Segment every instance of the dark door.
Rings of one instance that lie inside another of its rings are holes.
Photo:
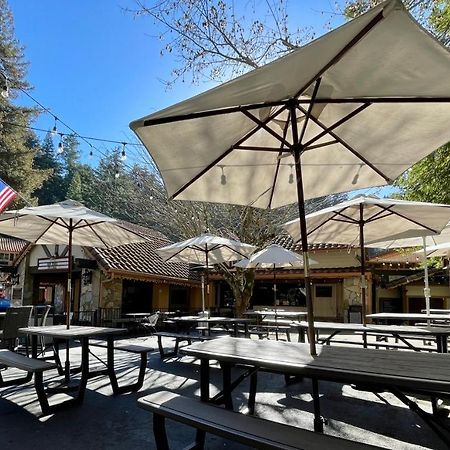
[[[123,280],[122,301],[122,313],[152,312],[152,303],[153,283],[131,280]]]
[[[426,306],[424,297],[410,297],[409,300],[409,313],[420,313],[423,308],[424,310]],[[443,298],[436,297],[430,299],[430,308],[433,309],[442,309],[444,304]]]
[[[169,310],[172,311],[180,310],[181,311],[189,311],[189,289],[185,287],[181,286],[170,286],[169,297]]]

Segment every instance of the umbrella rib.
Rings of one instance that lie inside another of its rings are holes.
[[[94,228],[90,225],[88,225],[89,227],[95,235],[103,244],[107,248],[109,248],[110,247],[96,231],[95,228]]]
[[[258,126],[253,129],[249,131],[246,135],[239,139],[236,143],[231,146],[223,153],[203,169],[196,175],[172,195],[171,199],[175,198],[185,190],[197,180],[212,168],[219,162],[235,149],[235,146],[237,146],[244,142],[248,139],[260,129]],[[272,120],[287,108],[285,106],[277,111],[266,119],[265,122]]]
[[[278,153],[280,152],[280,148],[278,147],[270,147],[250,146],[244,146],[238,145],[240,146],[234,146],[234,149],[239,150],[254,150],[258,151],[271,152]],[[289,151],[287,148],[286,151]]]
[[[434,229],[413,219],[409,218],[403,214],[402,214],[397,211],[392,211],[393,213],[394,214],[414,224],[427,229],[428,230],[433,232],[434,233],[439,233],[439,230]],[[385,210],[387,210],[387,207],[380,205],[377,204],[377,206]]]
[[[387,176],[379,169],[371,163],[364,157],[341,138],[332,131],[329,131],[330,136],[334,138],[342,145],[364,163],[381,177],[388,183],[391,183],[393,180]],[[325,130],[327,127],[319,120],[312,115],[311,118],[314,122]],[[306,113],[305,109],[298,105],[297,106],[301,112]]]
[[[339,141],[337,140],[332,140],[330,141],[314,145],[308,146],[304,148],[304,151],[307,151],[315,149],[320,148],[327,146],[332,145],[339,143]]]
[[[383,219],[392,215],[394,215],[394,212],[390,211],[381,211],[374,216],[365,220],[364,223],[369,223],[374,222],[374,221]],[[387,213],[383,215],[382,214],[382,213]]]
[[[343,124],[348,121],[355,116],[372,104],[369,103],[365,103],[354,110],[324,130],[304,144],[304,148],[312,144]]]
[[[267,125],[267,121],[261,121],[258,119],[252,114],[244,110],[245,111],[242,111],[244,115],[254,121],[259,127],[259,129],[263,129],[274,137],[287,147],[290,148],[292,147],[292,144],[291,144],[283,138],[277,133],[268,126]]]
[[[377,23],[383,19],[383,10],[381,10],[364,28],[343,47],[328,63],[324,66],[298,91],[294,97],[297,98],[316,80],[328,70],[329,68],[335,64],[372,29]]]
[[[446,103],[450,102],[450,97],[423,97],[419,96],[413,97],[414,96],[404,97],[371,97],[354,97],[332,98],[319,98],[314,102],[318,104],[338,104],[361,103],[367,102],[384,104],[382,103]],[[298,104],[308,104],[312,101],[309,99],[297,99]]]
[[[281,101],[263,102],[252,104],[221,108],[198,112],[157,118],[144,120],[142,127],[145,127],[155,125],[164,124],[200,118],[246,111],[254,109],[260,109],[281,106],[286,106],[287,102],[285,99]]]
[[[342,216],[347,218],[350,220],[355,220],[342,214],[343,211],[349,207],[346,207],[340,211],[335,211],[333,215],[328,218],[323,222],[318,225],[317,226],[307,233],[309,235],[313,233],[318,229],[325,225],[326,224],[331,221],[336,220],[335,218],[339,215],[343,215]]]

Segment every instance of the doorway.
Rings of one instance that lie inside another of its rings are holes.
[[[122,314],[144,312],[152,312],[153,283],[133,280],[123,280],[122,285]]]

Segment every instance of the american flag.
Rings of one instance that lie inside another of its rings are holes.
[[[4,211],[8,205],[17,195],[17,193],[8,185],[0,179],[0,213]]]

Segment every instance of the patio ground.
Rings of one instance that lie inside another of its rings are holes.
[[[47,417],[40,417],[40,411],[33,385],[0,389],[0,448],[4,450],[36,448],[78,450],[85,449],[154,449],[151,415],[137,407],[136,399],[147,394],[161,389],[172,390],[190,397],[199,396],[199,363],[188,357],[173,358],[162,362],[157,351],[150,355],[144,387],[137,393],[113,397],[108,378],[101,377],[90,380],[84,403],[79,407],[69,409]],[[390,449],[442,449],[446,448],[425,423],[389,393],[378,397],[371,393],[354,390],[351,386],[334,383],[322,382],[320,386],[322,414],[329,420],[324,433],[376,445]],[[311,384],[309,380],[286,387],[283,376],[264,373],[258,378],[258,389],[256,411],[258,416],[312,430],[313,417],[312,412]],[[117,352],[116,361],[121,383],[137,376],[139,358],[127,353]],[[193,430],[177,423],[168,422],[168,433],[173,449],[180,449],[187,445],[193,435]],[[208,436],[206,448],[213,450],[248,448],[214,436]],[[235,408],[244,408],[248,393],[248,381],[242,384],[234,393]],[[212,371],[212,393],[219,388],[221,382],[220,368]],[[72,348],[71,353],[75,365],[79,360],[79,348]],[[104,349],[94,348],[95,353],[102,357],[106,354]],[[422,406],[429,407],[429,402],[421,402]],[[92,360],[93,365],[100,364]]]

